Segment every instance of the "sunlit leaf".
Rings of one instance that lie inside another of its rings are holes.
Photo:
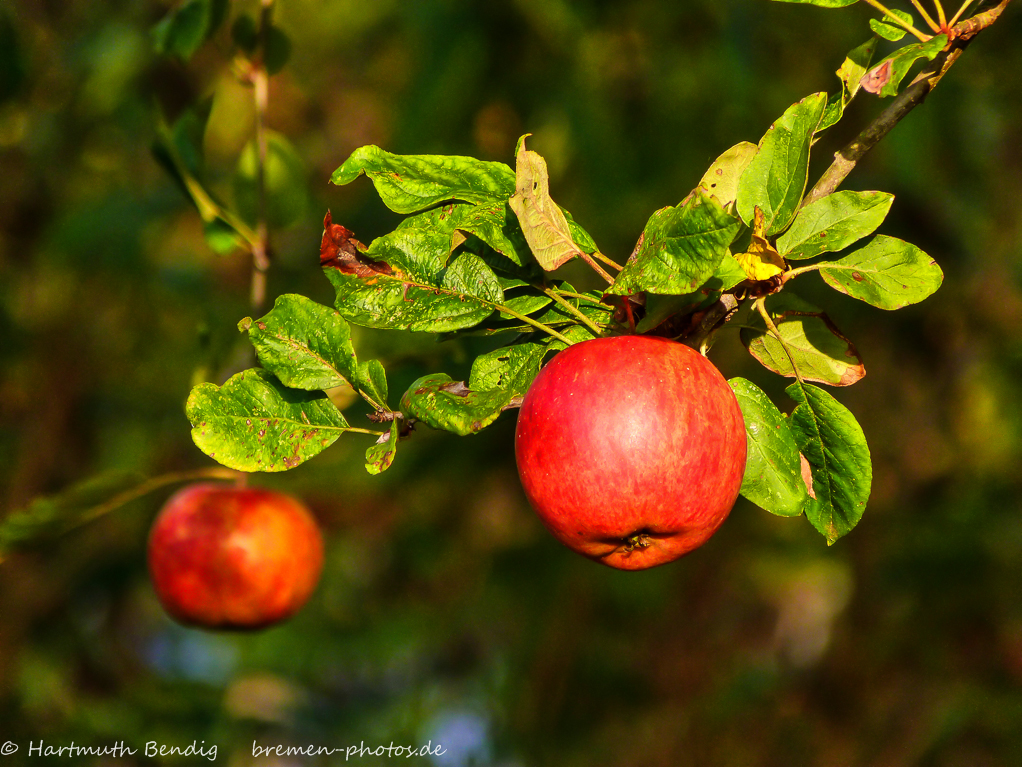
[[[882,309],[893,310],[924,300],[939,288],[943,280],[943,273],[934,260],[916,246],[893,237],[878,235],[864,247],[835,262],[830,262],[820,266],[821,277],[833,288]]]
[[[747,462],[741,490],[743,496],[770,513],[788,517],[800,515],[809,497],[801,472],[799,451],[786,418],[760,388],[744,378],[732,378],[728,382],[735,394],[743,415],[747,439]]]
[[[894,196],[888,193],[878,192],[839,191],[817,200],[801,209],[789,229],[777,239],[776,244],[778,250],[784,258],[797,260],[810,258],[825,252],[839,251],[873,232],[883,221],[890,209]]]
[[[566,216],[549,195],[549,179],[546,162],[538,153],[526,149],[524,136],[518,143],[516,171],[516,191],[508,202],[519,221],[525,237],[536,260],[545,271],[552,271],[576,256],[580,250],[572,239]]]
[[[506,164],[481,161],[471,157],[432,155],[396,155],[371,145],[358,148],[332,176],[331,182],[338,185],[350,183],[364,173],[371,178],[384,204],[398,213],[413,213],[446,201],[457,200],[475,203],[505,203],[515,190],[515,174]]]
[[[940,34],[928,41],[904,46],[880,62],[861,78],[861,88],[882,97],[889,97],[897,95],[901,82],[918,59],[932,60],[947,44],[947,35]]]
[[[647,222],[642,237],[642,242],[634,258],[627,263],[608,292],[616,294],[630,294],[646,291],[662,294],[688,294],[699,288],[713,275],[728,251],[728,247],[740,227],[740,222],[724,211],[719,202],[698,187],[682,206],[659,209]]]
[[[325,395],[286,387],[267,371],[252,369],[235,375],[222,386],[206,383],[193,388],[186,405],[186,413],[191,424],[193,441],[205,453],[226,467],[248,472],[261,471],[272,472],[289,470],[321,452],[349,428],[342,414]]]
[[[887,40],[896,42],[901,40],[908,33],[905,28],[883,21],[875,19],[871,19],[869,23],[872,30],[881,37]],[[914,21],[912,15],[908,12],[896,9],[889,9],[890,12],[907,24],[912,25]],[[888,19],[885,15],[884,20]]]
[[[504,389],[494,389],[479,391],[472,390],[462,381],[455,381],[447,374],[439,373],[425,376],[415,381],[404,394],[401,401],[401,408],[404,413],[435,428],[446,430],[462,436],[475,433],[492,423],[514,399],[514,394]]]
[[[776,0],[774,1],[783,2],[809,4],[827,8],[838,8],[848,6],[859,1],[857,0]]]
[[[863,432],[853,415],[824,390],[814,386],[795,382],[786,389],[788,396],[797,403],[789,421],[798,447],[810,465],[814,498],[810,498],[805,507],[806,518],[831,544],[854,528],[861,518],[870,494],[872,478],[871,456]]]
[[[824,312],[786,291],[767,297],[765,306],[787,348],[787,353],[782,345],[766,327],[762,318],[754,312],[747,321],[751,327],[741,329],[741,338],[752,356],[770,370],[783,376],[794,377],[790,355],[804,380],[820,382],[835,386],[846,386],[855,383],[865,375],[865,369],[854,345],[840,333]]]
[[[722,207],[727,210],[736,200],[739,182],[742,175],[758,151],[758,146],[749,142],[742,142],[729,149],[716,159],[701,179],[699,185],[710,195],[715,198]]]
[[[392,464],[396,455],[399,432],[399,423],[396,419],[391,424],[390,430],[386,433],[373,445],[367,449],[365,459],[365,467],[369,474],[375,475],[387,470]]]
[[[816,93],[791,106],[770,128],[759,143],[759,150],[741,177],[736,202],[736,209],[744,222],[751,227],[757,206],[763,211],[766,226],[764,234],[770,236],[782,231],[789,225],[800,205],[808,178],[808,165],[812,138],[821,121],[826,104],[826,93]]]
[[[868,69],[877,45],[877,37],[871,37],[867,42],[850,51],[836,74],[842,83],[840,91],[832,95],[828,100],[824,115],[817,129],[818,133],[836,124],[842,117],[845,109],[858,92],[861,86],[861,79]]]

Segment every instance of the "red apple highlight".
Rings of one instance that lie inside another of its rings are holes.
[[[167,612],[181,623],[208,628],[257,629],[287,619],[305,604],[318,582],[324,559],[322,535],[316,522],[305,506],[290,496],[268,490],[204,483],[183,488],[168,501],[153,524],[148,542],[148,563],[154,589]]]
[[[594,339],[566,348],[541,370],[525,396],[517,419],[516,460],[525,494],[545,525],[562,543],[588,557],[617,569],[638,570],[670,562],[704,544],[726,519],[738,495],[746,463],[746,436],[742,414],[731,388],[710,361],[689,347],[661,338],[632,335]]]

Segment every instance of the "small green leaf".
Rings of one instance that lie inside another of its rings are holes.
[[[809,498],[805,481],[802,477],[799,451],[786,418],[759,387],[743,378],[732,378],[728,382],[735,394],[743,415],[747,437],[748,453],[741,494],[768,512],[785,517],[799,516]]]
[[[759,150],[741,177],[736,202],[736,209],[746,225],[752,226],[757,206],[763,211],[765,222],[765,236],[771,236],[785,230],[795,216],[802,199],[807,182],[811,140],[821,121],[826,105],[826,93],[816,93],[791,106],[770,128],[759,143]]]
[[[294,224],[304,217],[309,207],[304,161],[285,136],[268,131],[266,160],[263,166],[267,224],[274,228],[285,228]],[[250,225],[254,225],[259,216],[258,168],[260,164],[256,146],[253,140],[246,145],[240,156],[234,180],[234,193],[237,212]]]
[[[481,161],[470,157],[430,155],[396,155],[371,145],[358,148],[332,176],[331,182],[337,185],[350,183],[363,173],[371,178],[383,202],[392,210],[399,213],[413,213],[452,200],[484,204],[505,202],[515,192],[515,176],[513,171],[503,163]]]
[[[627,263],[608,292],[615,294],[632,294],[643,291],[661,294],[686,294],[695,291],[714,275],[728,251],[728,247],[740,227],[740,222],[724,211],[719,202],[698,187],[682,206],[659,209],[647,222],[642,237],[642,242],[634,258]]]
[[[349,428],[342,414],[324,394],[287,388],[267,371],[252,369],[235,375],[222,386],[206,383],[193,388],[187,402],[186,413],[191,424],[193,441],[205,454],[230,468],[249,472],[260,471],[273,472],[291,469],[325,449]]]
[[[373,445],[367,449],[365,467],[369,474],[374,475],[380,474],[391,466],[396,455],[399,432],[399,425],[397,419],[391,423],[390,431],[386,433]]]
[[[284,31],[274,25],[267,30],[267,45],[264,59],[264,63],[268,74],[272,76],[282,70],[290,58],[292,47],[291,41]]]
[[[377,239],[356,258],[349,252],[355,248],[350,239],[335,239],[332,250],[330,240],[341,227],[328,222],[323,248],[346,254],[346,258],[325,261],[324,269],[336,292],[335,308],[350,322],[370,327],[435,332],[449,331],[473,326],[487,318],[502,299],[502,291],[495,275],[478,256],[464,251],[448,264],[456,222],[452,216],[441,220],[432,211],[404,222],[394,231]]]
[[[347,322],[333,309],[323,306],[301,295],[279,295],[271,312],[257,320],[246,318],[239,323],[239,329],[247,332],[262,365],[287,387],[315,391],[353,383],[356,378],[357,361]]]
[[[845,386],[853,384],[865,376],[865,369],[854,345],[839,332],[827,315],[816,307],[787,291],[767,297],[765,306],[804,380],[820,382],[835,386]],[[753,313],[747,323],[754,329],[743,328],[740,333],[741,339],[753,357],[768,369],[783,376],[794,377],[791,362],[784,348],[767,328],[761,316]]]
[[[778,252],[786,259],[795,260],[811,258],[825,252],[835,252],[841,250],[876,230],[885,218],[893,202],[894,195],[881,192],[840,191],[822,198],[802,208],[798,213],[790,228],[776,240]]]
[[[789,420],[798,448],[807,460],[811,470],[812,482],[811,497],[805,508],[807,519],[831,544],[854,528],[861,518],[870,494],[872,478],[872,469],[870,453],[862,430],[852,414],[825,391],[817,387],[796,382],[785,390],[797,404]]]
[[[492,423],[513,400],[514,394],[502,389],[476,391],[471,389],[462,381],[455,381],[446,374],[440,373],[425,376],[415,381],[401,398],[401,409],[410,417],[415,418],[435,428],[450,431],[462,436],[475,433]]]
[[[901,40],[907,33],[906,29],[902,27],[876,19],[871,19],[869,23],[872,30],[879,36],[887,40],[896,42]],[[890,12],[908,25],[912,25],[914,20],[911,14],[905,11],[890,8]]]
[[[501,389],[516,397],[524,396],[539,371],[544,355],[551,350],[548,344],[537,342],[523,342],[501,348],[477,357],[472,366],[468,386],[475,391]]]
[[[726,211],[735,202],[737,195],[740,178],[759,150],[757,146],[749,142],[742,142],[729,149],[716,159],[700,180],[699,186],[706,190]]]
[[[900,84],[918,59],[932,60],[947,44],[947,36],[942,34],[934,37],[928,41],[904,46],[883,60],[863,76],[861,80],[862,88],[881,97],[889,97],[897,95]]]
[[[546,162],[538,153],[526,149],[524,137],[518,143],[516,171],[516,191],[509,201],[509,205],[516,215],[532,252],[540,266],[546,271],[552,271],[576,256],[580,250],[572,239],[567,219],[561,209],[551,198],[549,192],[549,180]]]
[[[864,247],[835,262],[826,263],[820,267],[821,276],[834,289],[882,309],[893,310],[922,301],[936,291],[943,282],[943,273],[934,260],[916,246],[893,237],[878,235]]]
[[[384,367],[377,359],[359,362],[354,387],[372,402],[381,405],[383,410],[387,408],[388,392],[388,384]]]
[[[162,55],[173,55],[186,62],[190,59],[203,43],[215,33],[226,16],[228,9],[228,0],[189,0],[173,10],[153,28],[152,33],[156,52]]]
[[[815,5],[820,7],[829,8],[835,8],[846,7],[859,1],[857,0],[774,0],[780,2],[798,3]]]
[[[877,45],[877,37],[871,37],[868,41],[849,52],[846,58],[836,73],[841,82],[841,90],[829,98],[825,112],[820,124],[817,128],[818,133],[836,124],[842,117],[845,109],[857,93],[861,86],[861,79],[868,69]]]

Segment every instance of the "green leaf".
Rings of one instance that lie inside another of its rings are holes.
[[[887,40],[896,42],[901,40],[907,33],[907,29],[876,19],[870,19],[869,23],[872,30],[881,37]],[[905,11],[890,8],[890,12],[899,18],[907,24],[912,25],[914,20],[911,14]]]
[[[854,345],[839,332],[827,315],[816,307],[788,292],[768,296],[765,303],[768,312],[804,380],[821,382],[834,386],[851,385],[864,377],[866,371]],[[783,376],[794,377],[791,362],[782,345],[767,328],[760,314],[751,314],[747,324],[756,329],[744,328],[740,331],[741,339],[753,357],[768,369]]]
[[[482,204],[506,201],[515,192],[515,174],[506,164],[482,161],[469,157],[430,155],[396,155],[371,145],[358,148],[332,176],[330,181],[338,186],[350,183],[363,173],[371,178],[382,200],[393,211],[406,214],[420,211],[440,203],[455,200]]]
[[[357,361],[347,322],[334,310],[319,304],[301,295],[288,294],[279,296],[270,312],[258,320],[247,318],[239,322],[239,329],[247,332],[262,365],[288,387],[306,390],[323,390],[351,383],[356,379]]]
[[[309,207],[304,161],[288,140],[280,134],[267,132],[267,154],[264,166],[264,179],[267,223],[272,228],[286,228],[303,219]],[[234,194],[237,211],[248,224],[254,226],[259,216],[259,205],[258,178],[259,158],[255,142],[251,141],[245,147],[240,156],[234,180]]]
[[[809,4],[827,8],[835,8],[846,7],[859,1],[857,0],[774,0],[778,2],[783,2]]]
[[[736,377],[728,381],[737,399],[744,418],[748,448],[746,467],[741,490],[742,495],[768,512],[781,516],[791,517],[800,515],[809,497],[806,484],[802,477],[799,451],[786,418],[760,388],[746,379]]]
[[[527,241],[519,225],[518,220],[507,201],[475,205],[465,204],[454,206],[451,212],[457,229],[474,235],[491,248],[507,258],[519,267],[531,264],[533,257]]]
[[[845,109],[860,89],[862,77],[866,73],[876,48],[877,38],[872,36],[868,41],[849,52],[843,63],[836,73],[841,82],[841,90],[829,98],[824,115],[816,131],[818,133],[836,124],[842,117]]]
[[[740,227],[740,222],[724,211],[719,202],[698,187],[682,206],[659,209],[648,221],[643,232],[641,244],[634,258],[627,263],[608,292],[615,294],[630,294],[645,291],[661,294],[685,294],[693,292],[714,275],[728,251],[728,247]]]
[[[736,201],[740,178],[759,150],[757,146],[749,142],[742,142],[729,149],[716,159],[701,179],[698,186],[703,188],[710,195],[715,198],[726,211]]]
[[[495,389],[480,391],[471,390],[463,381],[455,381],[447,374],[440,373],[425,376],[415,381],[402,397],[400,409],[410,417],[415,418],[435,428],[450,431],[462,436],[475,433],[492,423],[512,402],[514,395],[507,390]]]
[[[189,0],[171,11],[152,29],[155,50],[162,55],[173,55],[186,62],[191,58],[201,45],[215,33],[226,16],[228,9],[228,0]]]
[[[936,291],[943,282],[943,273],[934,260],[916,246],[893,237],[878,235],[864,247],[835,262],[820,265],[820,272],[824,280],[836,290],[885,310],[893,310],[922,301]]]
[[[822,198],[802,208],[798,213],[790,228],[776,240],[778,252],[785,258],[791,260],[807,259],[825,252],[833,252],[841,250],[876,230],[885,218],[893,202],[894,195],[881,192],[840,191]]]
[[[826,93],[816,93],[791,106],[770,128],[759,143],[759,150],[741,177],[736,202],[736,210],[747,225],[752,226],[756,206],[763,210],[766,237],[785,230],[795,215],[802,200],[808,178],[808,167],[812,137],[821,121],[826,104]]]
[[[507,346],[477,357],[472,366],[469,381],[469,388],[475,391],[500,389],[511,394],[513,398],[524,396],[539,371],[544,355],[552,350],[548,344],[530,341]]]
[[[377,359],[359,362],[354,386],[368,399],[373,403],[381,405],[383,410],[387,408],[388,392],[388,384],[384,367]]]
[[[940,34],[926,42],[906,45],[883,60],[864,75],[861,81],[862,88],[881,97],[889,97],[897,95],[900,84],[917,60],[922,59],[932,60],[947,44],[947,36]]]
[[[391,466],[396,455],[399,432],[399,425],[397,419],[391,423],[390,430],[386,433],[373,445],[366,452],[366,470],[373,475],[380,474]]]
[[[652,293],[646,293],[645,316],[636,324],[636,332],[640,334],[646,333],[658,327],[670,317],[699,310],[708,306],[719,299],[721,292],[729,290],[746,279],[746,274],[735,258],[731,254],[726,254],[712,277],[705,282],[697,291],[682,295],[669,295],[665,296]]]
[[[325,395],[287,388],[267,371],[252,369],[235,375],[220,387],[207,383],[194,387],[186,404],[186,413],[191,424],[193,441],[205,453],[225,466],[242,471],[285,471],[320,453],[349,428],[342,414]]]
[[[503,294],[496,276],[478,256],[468,252],[461,253],[448,264],[456,222],[450,217],[442,223],[432,211],[404,222],[394,231],[375,240],[368,249],[361,251],[343,233],[348,231],[328,220],[324,237],[323,254],[338,253],[344,258],[327,258],[324,269],[336,292],[336,308],[349,322],[370,327],[435,332],[442,332],[473,326],[487,318],[502,300]]]
[[[807,460],[811,470],[812,482],[811,497],[805,508],[807,519],[831,544],[851,530],[861,518],[871,491],[872,470],[870,453],[862,430],[852,414],[825,391],[816,387],[795,382],[785,390],[797,404],[789,420],[798,448]]]
[[[544,271],[552,271],[576,256],[579,251],[571,236],[567,219],[561,209],[551,198],[549,192],[549,180],[546,162],[539,154],[526,148],[524,135],[518,143],[516,170],[516,191],[509,201],[509,205],[516,215],[533,254]]]

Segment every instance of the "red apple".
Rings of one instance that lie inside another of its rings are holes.
[[[704,544],[726,519],[740,491],[746,459],[746,437],[743,418],[734,394],[721,374],[707,359],[689,347],[661,338],[631,335],[588,340],[561,351],[539,373],[524,398],[517,421],[516,460],[525,494],[545,525],[565,545],[594,560],[619,569],[638,570],[670,562]]]
[[[166,611],[183,624],[212,628],[253,629],[275,624],[294,614],[307,601],[319,580],[324,556],[322,537],[318,525],[304,504],[287,495],[267,490],[203,483],[183,488],[168,501],[153,524],[148,543],[148,565],[155,590]]]

